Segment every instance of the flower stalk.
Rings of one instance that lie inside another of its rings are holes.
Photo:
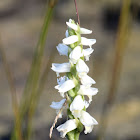
[[[74,0],[76,11],[77,16],[78,20],[78,23],[80,27],[80,20],[78,12],[77,3],[77,2],[78,1]]]
[[[62,40],[63,43],[58,45],[57,49],[60,55],[64,55],[68,57],[69,62],[60,64],[56,63],[52,63],[52,67],[51,69],[56,72],[57,76],[57,81],[58,85],[56,86],[55,87],[63,98],[60,102],[52,102],[52,105],[49,106],[56,110],[57,114],[58,117],[58,109],[62,111],[63,108],[62,103],[64,99],[67,99],[66,104],[67,102],[67,107],[66,105],[68,120],[64,123],[57,127],[57,129],[60,133],[61,138],[67,137],[68,140],[79,140],[80,133],[84,130],[85,135],[86,134],[91,132],[93,128],[93,126],[98,124],[98,123],[86,110],[91,102],[92,100],[92,96],[96,95],[99,89],[91,87],[96,82],[86,74],[90,71],[84,60],[88,61],[91,54],[94,50],[92,49],[92,45],[96,43],[96,39],[88,39],[84,37],[81,37],[81,34],[91,34],[92,32],[93,31],[80,27],[78,23],[76,24],[74,20],[70,19],[68,23],[67,21],[66,23],[68,27],[65,34],[66,36],[67,37]],[[66,75],[62,77],[60,77],[61,72],[62,73],[66,73]],[[89,100],[87,101],[85,100],[85,96],[88,96]],[[89,48],[85,49],[84,46],[89,46]],[[50,134],[51,137],[52,132],[52,128]],[[62,113],[61,116],[62,118]]]

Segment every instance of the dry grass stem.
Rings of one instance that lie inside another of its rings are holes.
[[[55,119],[51,128],[50,127],[50,132],[49,136],[51,139],[52,135],[53,129],[55,126],[60,115],[62,111],[64,106],[66,106],[66,104],[67,100],[66,100],[63,105],[62,107],[55,118]]]

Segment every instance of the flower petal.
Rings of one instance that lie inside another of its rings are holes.
[[[78,31],[78,26],[75,24],[70,22],[66,22],[67,26],[76,31]],[[84,28],[80,28],[80,34],[91,34],[92,32],[92,31]]]
[[[65,33],[66,38],[69,37],[69,34],[67,29]]]
[[[70,111],[77,110],[82,110],[83,109],[85,104],[84,103],[83,99],[82,99],[81,95],[77,95],[74,99],[70,106]]]
[[[59,73],[70,72],[71,65],[69,64],[71,63],[64,63],[60,64],[56,63],[52,63],[52,65],[51,69],[56,72]]]
[[[93,129],[94,125],[90,126],[85,126],[85,131],[84,132],[85,134],[90,133],[91,133],[91,132]]]
[[[60,126],[57,127],[57,129],[60,133],[60,135],[63,139],[67,133],[77,128],[77,123],[75,119],[72,119],[65,122],[65,123],[60,125]]]
[[[69,57],[74,64],[76,64],[77,60],[82,56],[82,50],[80,46],[78,46],[74,48],[70,54]]]
[[[58,89],[60,93],[63,93],[69,91],[69,90],[74,88],[75,86],[74,81],[72,80],[68,80],[63,83],[63,84],[55,86],[55,89]]]
[[[82,73],[83,72],[88,73],[89,71],[89,69],[85,62],[81,59],[79,59],[76,65],[76,68],[77,72]]]
[[[78,41],[78,36],[77,35],[73,35],[71,36],[70,36],[66,38],[63,39],[62,42],[67,45],[73,44],[74,43]]]
[[[89,98],[89,104],[92,100],[92,96],[96,95],[98,93],[98,89],[97,88],[87,87],[89,86],[80,85],[80,88],[78,92],[76,92],[80,95],[87,95]]]
[[[85,49],[83,49],[83,54],[85,57],[86,61],[89,61],[89,58],[91,54],[94,50],[95,49],[89,48]]]
[[[85,100],[84,99],[85,108],[88,108],[89,107],[89,103]]]
[[[56,114],[60,113],[59,114],[59,116],[57,117],[62,118],[62,113],[63,112],[59,113],[60,109],[65,108],[63,106],[66,100],[67,99],[63,99],[59,102],[52,102],[52,104],[50,106],[51,108],[56,109]]]
[[[80,33],[83,34],[91,34],[92,32],[93,31],[85,28],[80,28]]]
[[[79,73],[79,76],[81,80],[81,83],[85,86],[91,86],[91,85],[96,83],[94,80],[85,73]]]
[[[62,85],[64,82],[68,80],[68,77],[64,76],[63,77],[57,78],[57,81],[58,85]]]
[[[65,103],[66,99],[63,99],[59,102],[51,102],[53,103],[49,106],[52,108],[58,110],[62,108],[64,103]]]
[[[58,44],[57,49],[60,55],[64,55],[68,56],[68,48],[70,48],[66,45],[62,44]]]
[[[99,123],[87,112],[82,110],[81,113],[81,117],[79,118],[81,122],[84,126],[89,126],[96,125]]]
[[[76,24],[70,22],[66,22],[67,26],[76,31],[78,30],[78,28]]]
[[[94,44],[96,43],[96,39],[88,39],[84,37],[81,37],[81,41],[82,45],[90,46],[90,47]]]

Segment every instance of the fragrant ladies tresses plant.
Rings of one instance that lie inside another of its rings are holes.
[[[62,111],[65,107],[67,109],[67,113],[68,119],[65,123],[57,127],[57,129],[60,133],[60,135],[62,138],[66,137],[70,140],[77,140],[79,139],[79,135],[83,130],[84,128],[84,133],[86,134],[91,132],[94,126],[98,124],[98,123],[86,110],[91,102],[92,100],[92,96],[96,95],[99,89],[91,87],[92,85],[96,83],[92,78],[87,75],[89,71],[89,69],[85,62],[86,61],[88,61],[91,54],[94,50],[93,51],[92,45],[96,43],[96,39],[88,39],[84,37],[81,37],[81,34],[91,34],[92,32],[93,31],[83,28],[82,28],[71,19],[70,18],[69,22],[66,22],[68,29],[65,34],[66,36],[67,37],[62,40],[63,43],[58,45],[57,49],[60,55],[64,55],[68,58],[69,62],[64,63],[60,64],[56,63],[53,63],[51,69],[56,72],[57,76],[57,81],[58,85],[55,86],[55,87],[63,98],[60,102],[53,102],[50,106],[51,108],[56,109],[57,116],[53,125],[51,129],[50,130],[50,138],[52,133],[53,127],[55,127],[55,123],[57,122],[57,119],[62,117]],[[66,73],[66,75],[62,77],[60,77],[61,72],[62,73]],[[87,101],[85,100],[85,96],[88,96],[89,100]],[[88,46],[88,48],[84,48],[84,46]]]

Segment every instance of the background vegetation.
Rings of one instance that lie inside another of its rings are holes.
[[[55,117],[55,111],[49,107],[52,101],[59,101],[60,97],[54,87],[56,84],[56,75],[50,68],[52,62],[58,63],[66,61],[68,60],[64,57],[60,57],[56,49],[56,45],[58,45],[64,37],[66,27],[65,23],[70,18],[77,20],[74,3],[72,0],[49,0],[1,0],[0,3],[0,83],[0,140],[25,140],[23,139],[44,140],[49,139],[49,130]],[[139,42],[140,30],[140,0],[77,0],[77,2],[80,18],[82,28],[83,27],[93,30],[93,34],[87,37],[97,39],[97,43],[93,46],[95,50],[88,64],[90,71],[89,75],[94,78],[97,84],[95,86],[100,89],[97,96],[93,98],[93,102],[89,108],[90,113],[100,124],[94,128],[93,132],[85,136],[84,133],[80,138],[81,140],[88,139],[102,139],[102,137],[107,140],[140,140],[140,135],[139,131],[140,127],[140,108],[140,100],[139,96],[140,86],[140,66],[139,62],[140,58],[139,52],[140,52]],[[52,139],[56,140],[61,139],[58,132],[54,130]],[[63,119],[59,120],[57,125],[65,121],[65,116]]]

